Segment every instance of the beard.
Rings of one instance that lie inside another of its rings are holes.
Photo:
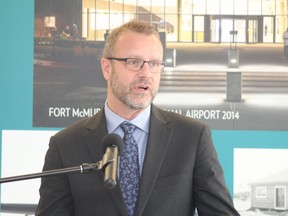
[[[120,82],[119,78],[116,72],[112,69],[112,72],[110,85],[112,92],[116,97],[116,98],[124,104],[132,109],[137,110],[143,109],[149,106],[155,97],[157,93],[157,91],[154,87],[154,86],[151,82],[144,79],[140,79],[129,84],[128,85],[124,83]],[[140,84],[149,84],[150,88],[146,91],[142,93],[137,93],[130,91],[133,87],[134,86],[138,85]],[[149,91],[149,94],[147,94],[147,91]]]

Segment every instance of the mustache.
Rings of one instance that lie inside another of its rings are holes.
[[[140,85],[146,85],[152,87],[153,87],[153,83],[149,80],[148,79],[146,80],[140,79],[142,80],[133,81],[131,84],[131,86]]]

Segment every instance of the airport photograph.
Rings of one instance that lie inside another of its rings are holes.
[[[141,19],[152,23],[159,31],[164,48],[165,67],[161,75],[161,82],[159,93],[154,102],[163,108],[205,121],[214,129],[233,130],[286,130],[288,126],[285,121],[287,117],[288,100],[287,96],[288,90],[288,60],[285,56],[283,35],[288,25],[288,8],[286,0],[208,0],[204,1],[192,0],[131,1],[127,0],[103,1],[80,0],[66,1],[51,1],[35,0],[34,41],[34,115],[33,122],[34,126],[49,127],[62,127],[84,117],[92,116],[104,105],[106,94],[106,88],[99,63],[105,41],[105,36],[112,29],[131,19]]]

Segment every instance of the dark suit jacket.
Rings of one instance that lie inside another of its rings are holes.
[[[239,215],[234,208],[228,191],[225,184],[222,170],[212,143],[210,131],[206,125],[202,123],[181,115],[161,110],[152,105],[148,143],[144,162],[137,206],[135,216],[193,216],[195,207],[197,207],[199,215],[208,216]],[[43,178],[40,189],[40,199],[36,214],[38,216],[122,216],[127,215],[119,186],[111,190],[103,188],[103,171],[96,171],[91,173],[83,174],[79,173]],[[82,120],[59,132],[51,138],[43,170],[48,170],[78,166],[83,163],[91,163],[101,161],[103,156],[101,141],[103,137],[107,132],[104,110],[101,110],[98,114],[86,120]]]

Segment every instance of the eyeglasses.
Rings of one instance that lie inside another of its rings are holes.
[[[109,57],[108,60],[112,60],[121,61],[125,62],[125,65],[126,69],[133,71],[140,71],[143,67],[145,63],[148,63],[150,71],[150,72],[155,73],[160,73],[164,67],[165,66],[165,62],[158,60],[156,60],[146,61],[134,58],[117,58]]]

